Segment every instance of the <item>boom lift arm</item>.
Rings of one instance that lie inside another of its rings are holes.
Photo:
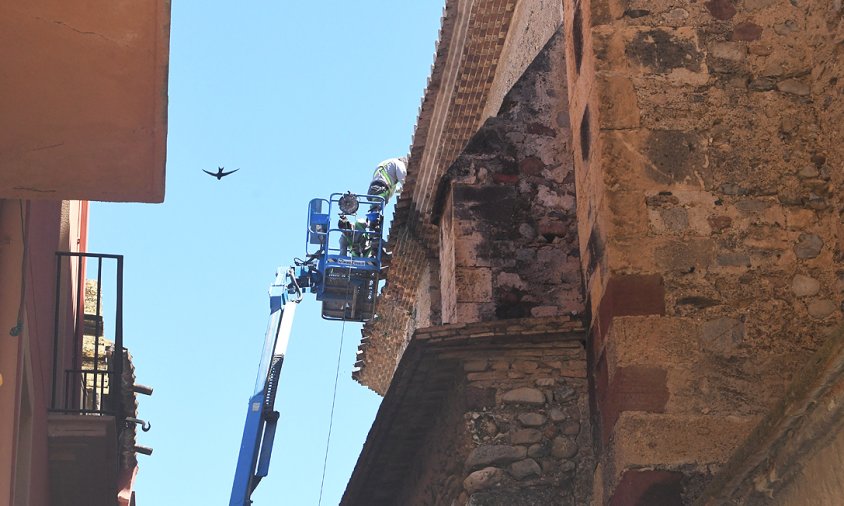
[[[255,387],[249,402],[229,506],[247,506],[252,504],[251,495],[261,480],[267,476],[279,414],[274,405],[282,366],[291,332],[296,307],[303,298],[303,289],[309,289],[323,305],[322,317],[329,320],[366,321],[374,316],[376,295],[381,269],[381,251],[384,198],[377,196],[334,193],[329,199],[314,199],[309,203],[308,226],[306,237],[306,260],[295,259],[296,268],[279,269],[269,291],[270,313]],[[365,218],[358,219],[356,214],[360,205],[366,209]],[[331,228],[331,222],[338,217],[338,228]],[[359,228],[346,228],[348,223],[361,224]]]
[[[301,290],[294,275],[293,268],[289,268],[284,274],[280,268],[269,291],[270,301],[270,316],[254,391],[249,403],[230,501],[230,506],[246,506],[251,504],[251,494],[263,477],[267,476],[279,412],[274,410],[274,405],[278,382],[291,331],[295,310],[302,297]],[[295,296],[288,301],[288,294],[292,284]],[[289,277],[290,283],[285,282]]]

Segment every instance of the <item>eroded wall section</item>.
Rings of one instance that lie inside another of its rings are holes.
[[[442,318],[443,323],[463,323],[500,319],[578,314],[583,311],[579,253],[577,243],[575,191],[564,75],[563,38],[561,34],[551,39],[505,98],[498,116],[486,121],[441,180],[435,205],[434,220],[440,231],[439,271]]]

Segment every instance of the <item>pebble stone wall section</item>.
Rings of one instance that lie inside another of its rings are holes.
[[[457,504],[521,504],[587,504],[590,496],[593,461],[588,416],[588,398],[585,351],[580,343],[574,342],[561,349],[521,349],[508,353],[476,354],[472,360],[464,363],[469,389],[494,399],[494,404],[468,411],[465,415],[466,426],[476,446],[465,460],[464,469],[467,474],[462,482],[464,490]]]
[[[642,490],[658,490],[677,502],[691,502],[711,473],[783,395],[799,366],[824,343],[842,315],[844,260],[841,187],[844,179],[841,41],[844,28],[841,3],[803,0],[710,0],[702,2],[619,0],[565,0],[570,110],[573,124],[581,253],[593,318],[591,329],[597,389],[595,411],[600,425],[604,503],[636,503]],[[691,432],[702,436],[684,439]]]
[[[587,364],[582,322],[563,316],[447,325],[418,330],[403,357],[362,453],[341,504],[490,505],[588,504],[592,488],[591,480],[594,466],[588,410]]]

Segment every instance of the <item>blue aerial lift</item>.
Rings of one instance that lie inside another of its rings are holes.
[[[383,217],[385,202],[380,196],[347,194],[333,193],[329,199],[314,199],[309,202],[305,259],[294,259],[294,266],[278,271],[269,291],[270,314],[255,387],[249,402],[229,506],[246,506],[252,504],[250,497],[260,481],[267,475],[279,413],[274,408],[280,373],[291,332],[296,307],[303,298],[303,290],[310,290],[322,304],[323,319],[361,322],[370,320],[375,314],[375,304],[382,267]]]

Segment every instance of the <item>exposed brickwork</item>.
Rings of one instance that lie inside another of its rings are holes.
[[[632,366],[617,368],[611,382],[607,385],[606,390],[598,392],[602,418],[601,422],[603,443],[607,443],[611,432],[621,412],[626,411],[637,411],[657,413],[664,413],[669,395],[666,382],[667,372],[663,369],[651,367]]]
[[[439,178],[454,160],[477,129],[482,120],[481,116],[498,62],[498,55],[504,45],[516,0],[484,0],[471,3],[460,58],[460,65],[450,84],[451,88],[443,91],[448,93],[448,114],[442,129],[448,135],[441,135],[434,139],[434,144],[426,146],[426,153],[436,153],[436,157],[422,158],[420,176],[411,181],[414,205],[423,214],[429,212],[432,204],[430,200]]]
[[[396,366],[414,328],[414,304],[416,300],[416,290],[425,273],[430,272],[431,264],[428,259],[429,249],[419,241],[406,229],[401,235],[391,236],[390,245],[393,249],[394,260],[389,268],[388,281],[379,298],[377,305],[377,318],[367,323],[362,330],[363,336],[358,349],[358,357],[352,377],[381,395],[385,394]]]
[[[481,116],[498,63],[498,57],[504,44],[515,6],[516,0],[484,0],[475,2],[446,2],[443,24],[435,62],[422,105],[411,149],[411,164],[405,184],[405,196],[397,203],[395,224],[400,226],[415,221],[420,214],[424,217],[430,210],[432,197],[439,178],[454,160],[483,120]],[[452,73],[444,73],[445,69],[451,69]]]

